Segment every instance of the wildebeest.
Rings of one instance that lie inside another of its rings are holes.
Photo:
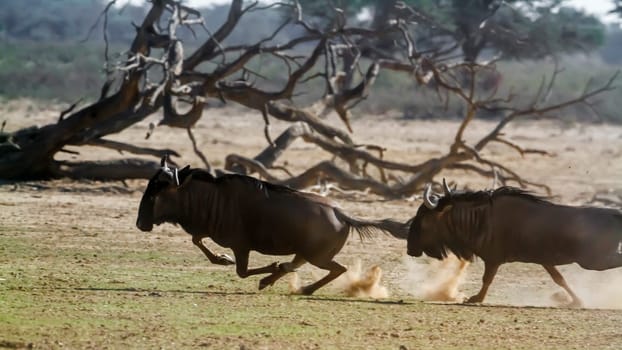
[[[475,256],[481,257],[485,265],[483,284],[479,292],[466,302],[482,302],[500,265],[509,262],[537,263],[543,266],[557,284],[566,290],[572,298],[571,306],[582,306],[581,301],[571,289],[555,266],[577,262],[583,268],[591,270],[604,270],[622,266],[622,213],[612,209],[558,205],[519,189],[511,187],[501,187],[495,190],[472,192],[452,192],[443,180],[444,196],[432,194],[429,184],[424,191],[424,203],[419,208],[411,223],[407,245],[407,253],[412,256],[420,256],[424,253],[433,258],[444,259],[450,251],[461,259],[470,260]]]
[[[392,220],[368,221],[352,218],[336,207],[328,200],[322,197],[236,174],[228,174],[216,177],[201,169],[192,169],[188,166],[180,170],[168,167],[163,157],[162,167],[150,180],[141,201],[136,224],[141,231],[151,231],[154,224],[177,223],[192,236],[192,240],[213,264],[235,264],[237,274],[243,278],[258,274],[271,274],[260,280],[259,289],[267,287],[283,276],[307,262],[330,272],[325,277],[300,289],[300,293],[309,295],[346,271],[345,267],[332,259],[342,248],[352,228],[363,238],[369,236],[373,230],[382,230],[404,240],[407,236],[407,225]],[[248,269],[248,258],[251,250],[270,255],[295,255],[292,261],[287,263],[274,263],[263,267]],[[220,246],[232,249],[236,262],[224,255],[217,256],[201,243],[207,236]]]

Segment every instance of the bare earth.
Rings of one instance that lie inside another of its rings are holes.
[[[345,297],[336,285],[319,290],[317,296],[305,297],[290,295],[287,278],[261,293],[255,289],[259,278],[238,279],[232,267],[211,266],[180,228],[165,224],[147,235],[134,228],[138,203],[146,181],[118,183],[55,181],[0,185],[0,347],[71,348],[301,348],[367,348],[371,349],[468,348],[622,348],[622,269],[591,273],[576,266],[562,266],[562,272],[585,302],[586,309],[563,308],[563,295],[541,267],[527,264],[507,264],[500,269],[483,306],[421,301],[423,289],[438,272],[439,265],[426,258],[415,259],[405,256],[406,243],[383,235],[365,243],[353,236],[337,259],[350,267],[360,261],[364,268],[379,264],[390,296],[379,300]],[[546,150],[554,156],[521,156],[505,145],[492,145],[484,155],[504,163],[531,181],[545,183],[552,188],[557,203],[588,205],[595,195],[619,198],[622,193],[622,126],[569,124],[549,121],[525,121],[508,126],[507,136],[522,146]],[[445,152],[459,124],[452,121],[405,121],[390,115],[356,118],[353,123],[355,141],[387,146],[385,158],[414,164]],[[266,146],[260,115],[241,115],[237,110],[211,110],[195,129],[197,140],[213,166],[221,166],[225,155],[232,153],[253,157]],[[349,213],[366,218],[391,218],[406,220],[414,215],[421,200],[415,198],[388,201],[366,193],[341,193],[333,191],[329,194]],[[149,122],[158,120],[154,117],[113,138],[152,147],[173,148],[183,155],[179,165],[201,166],[184,131],[158,128],[149,140],[143,139]],[[58,110],[25,109],[24,102],[4,105],[0,111],[8,130],[56,120]],[[315,146],[298,140],[279,162],[295,173],[330,156]],[[441,175],[465,188],[478,189],[490,187],[492,181],[464,172],[446,172]],[[478,260],[469,267],[460,291],[468,296],[478,291],[483,266]],[[81,159],[107,159],[128,156],[94,148],[79,148],[81,155],[62,154]],[[495,126],[489,122],[476,122],[468,129],[467,140],[474,140]],[[310,281],[324,273],[306,265],[298,272],[302,281]],[[252,267],[288,257],[270,257],[251,255]],[[276,122],[271,126],[274,137],[287,125]],[[231,253],[206,241],[218,253]]]

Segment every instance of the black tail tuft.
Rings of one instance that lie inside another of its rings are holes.
[[[373,238],[375,231],[381,231],[389,234],[398,239],[407,239],[410,226],[410,221],[404,223],[389,219],[387,219],[376,221],[370,221],[358,219],[349,216],[337,209],[335,209],[335,213],[338,219],[348,224],[352,228],[356,230],[362,239]]]

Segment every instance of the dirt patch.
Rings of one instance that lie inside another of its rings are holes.
[[[0,310],[0,342],[43,348],[151,348],[155,347],[258,348],[462,348],[466,347],[525,348],[621,348],[622,311],[608,309],[621,309],[622,269],[601,272],[585,271],[573,265],[560,269],[588,307],[608,310],[572,310],[552,307],[561,301],[550,298],[560,291],[540,266],[525,264],[502,265],[483,307],[420,303],[429,278],[421,280],[412,269],[414,263],[437,272],[433,260],[406,257],[405,242],[381,235],[371,241],[349,240],[336,260],[353,267],[361,260],[361,272],[378,265],[389,297],[378,300],[344,297],[340,285],[332,285],[310,298],[290,295],[287,279],[265,291],[257,292],[258,279],[238,279],[232,268],[210,265],[182,230],[168,224],[147,235],[135,229],[136,210],[146,181],[115,183],[55,181],[0,185]],[[550,184],[558,202],[580,205],[591,202],[596,194],[622,191],[622,127],[601,125],[569,125],[545,121],[520,123],[507,129],[508,137],[527,147],[546,149],[553,157],[521,156],[502,144],[487,149],[486,157],[506,164],[533,181]],[[387,116],[367,116],[353,121],[355,142],[385,144],[387,159],[416,163],[445,152],[459,124],[449,121],[404,121]],[[194,131],[200,147],[215,166],[221,166],[224,156],[230,153],[253,156],[266,146],[261,115],[239,115],[233,110],[211,110]],[[412,199],[388,200],[362,193],[341,193],[334,191],[329,194],[346,212],[365,218],[391,218],[405,220],[414,215],[420,202]],[[137,141],[138,145],[176,148],[183,156],[179,165],[201,166],[184,134],[159,127],[149,140],[143,140],[151,118],[112,139]],[[297,140],[279,163],[297,174],[310,164],[330,157],[316,147]],[[483,267],[478,260],[467,268],[462,284],[446,285],[455,299],[478,291]],[[457,171],[440,174],[462,186],[474,189],[490,187],[492,181]],[[58,157],[94,160],[126,156],[95,148],[79,148],[80,155],[63,154]],[[50,111],[25,118],[9,115],[8,129],[14,129],[34,120],[40,123],[56,119],[57,113]],[[305,264],[298,273],[303,284],[325,273]],[[477,121],[465,136],[470,139],[480,136],[495,125]],[[253,267],[278,259],[252,253],[250,260]],[[273,136],[287,126],[276,121],[272,126]],[[206,242],[218,253],[230,253],[210,242]]]

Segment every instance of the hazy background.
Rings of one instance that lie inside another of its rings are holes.
[[[96,97],[103,82],[104,45],[101,20],[89,36],[89,33],[106,3],[101,0],[25,0],[21,1],[0,1],[0,99],[28,98],[38,101],[74,102],[80,98],[91,99]],[[590,77],[598,81],[604,81],[619,68],[622,62],[622,32],[617,15],[604,16],[613,6],[613,2],[604,0],[589,1],[573,0],[568,3],[600,16],[606,27],[606,36],[601,48],[562,57],[561,62],[566,71],[560,76],[552,100],[559,100],[577,95]],[[370,97],[356,108],[363,112],[380,113],[390,110],[398,111],[406,118],[451,118],[460,114],[459,106],[451,101],[447,110],[441,108],[438,98],[433,91],[418,86],[410,76],[382,71]],[[526,99],[537,90],[543,75],[550,76],[553,68],[551,60],[518,60],[509,59],[499,62],[498,67],[503,75],[502,94],[512,89]],[[147,9],[142,1],[132,1],[129,5],[120,0],[117,7],[110,13],[108,28],[111,55],[125,51],[135,35],[131,22],[139,22]],[[225,44],[253,43],[269,35],[282,20],[281,15],[276,11],[247,14]],[[577,120],[621,122],[622,93],[618,90],[598,97],[595,110],[579,106],[567,111],[564,119]],[[211,31],[217,28],[225,20],[228,9],[228,1],[193,0],[190,5],[207,6],[201,9]],[[259,82],[265,87],[278,87],[284,80],[283,67],[267,59],[266,62],[255,62],[256,69],[268,79]],[[208,34],[199,30],[197,40],[188,32],[181,32],[187,53],[203,41]],[[295,35],[299,28],[287,27],[279,39],[283,40]],[[307,95],[303,93],[299,98],[303,104]]]

